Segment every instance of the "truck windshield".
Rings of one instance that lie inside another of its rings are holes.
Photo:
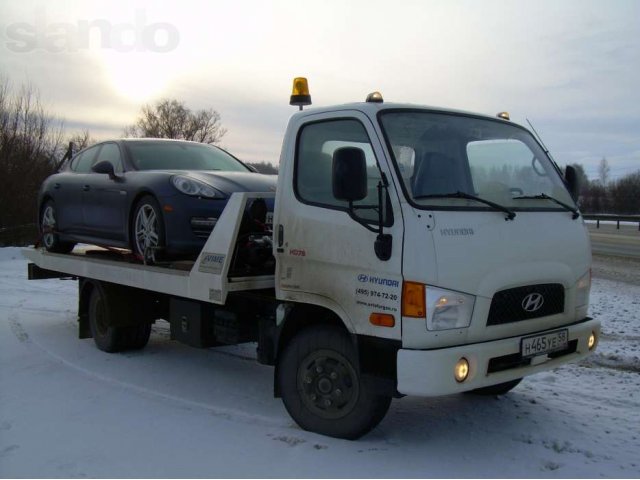
[[[406,193],[410,201],[417,206],[473,209],[487,207],[463,195],[451,195],[460,192],[475,196],[513,210],[562,210],[562,206],[550,199],[552,198],[575,209],[575,204],[553,164],[529,132],[523,128],[500,121],[470,116],[411,110],[391,110],[380,114],[380,121],[391,150]]]

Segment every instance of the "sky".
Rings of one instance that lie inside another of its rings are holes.
[[[297,109],[288,105],[293,77],[308,77],[314,107],[363,101],[368,93],[378,89],[387,101],[447,107],[489,114],[507,110],[515,122],[525,124],[529,118],[559,164],[581,163],[591,179],[597,178],[598,163],[606,156],[614,180],[640,168],[640,0],[586,1],[441,1],[433,0],[411,1],[178,1],[0,0],[0,74],[15,86],[30,83],[38,89],[49,112],[64,119],[68,132],[88,129],[96,140],[120,137],[124,127],[133,123],[142,106],[166,97],[184,101],[191,109],[217,109],[228,132],[221,145],[245,161],[278,164],[282,139],[288,119]]]

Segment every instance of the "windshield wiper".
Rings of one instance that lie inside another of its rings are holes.
[[[538,195],[513,197],[513,199],[542,199],[549,200],[563,207],[568,211],[572,212],[572,217],[575,221],[580,215],[579,211],[575,208],[574,208],[567,204],[560,201],[555,198],[548,195],[544,193]]]
[[[414,199],[443,198],[462,198],[476,201],[487,205],[497,210],[504,212],[506,216],[505,220],[513,220],[517,214],[515,212],[502,205],[493,202],[474,195],[459,191],[458,192],[439,194],[428,194],[415,196]]]

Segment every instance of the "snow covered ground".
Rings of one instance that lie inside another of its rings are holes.
[[[0,248],[0,477],[640,477],[640,282],[594,277],[591,314],[603,320],[603,334],[598,352],[586,361],[528,378],[507,396],[488,398],[461,395],[430,399],[408,397],[394,401],[388,415],[378,428],[357,442],[332,439],[300,430],[290,419],[280,401],[272,397],[272,369],[255,363],[252,345],[203,350],[190,348],[169,340],[168,326],[161,321],[155,326],[149,346],[139,353],[107,354],[95,349],[92,340],[78,340],[76,321],[76,282],[53,280],[27,282],[25,261],[17,248]]]

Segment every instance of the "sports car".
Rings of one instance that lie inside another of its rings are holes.
[[[258,173],[227,152],[214,146],[188,141],[157,139],[123,139],[99,143],[78,153],[62,171],[47,178],[42,185],[38,199],[39,224],[43,246],[51,252],[69,253],[77,242],[130,249],[138,256],[145,259],[161,254],[194,255],[201,249],[215,225],[231,194],[235,192],[270,192],[276,189],[276,177]],[[266,202],[270,211],[273,207],[273,200]]]

